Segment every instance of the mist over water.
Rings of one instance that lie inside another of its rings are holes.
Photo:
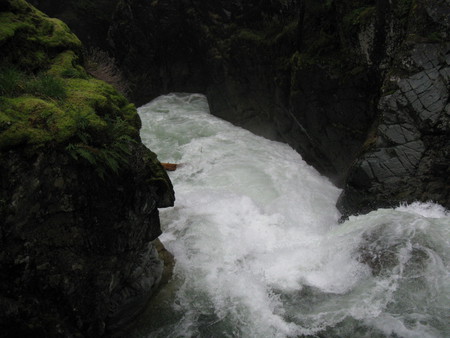
[[[162,162],[182,163],[181,167],[170,174],[176,193],[175,208],[160,210],[163,234],[160,238],[168,250],[174,254],[176,262],[173,280],[157,295],[134,333],[134,337],[291,337],[306,336],[329,337],[450,337],[450,279],[449,275],[450,245],[450,215],[445,209],[432,203],[407,205],[392,209],[380,209],[367,215],[352,217],[346,222],[338,225],[340,215],[335,206],[340,191],[314,169],[306,164],[296,152],[286,145],[261,138],[210,115],[205,97],[198,94],[172,94],[160,97],[139,109],[143,125],[141,136],[145,144],[156,153]]]

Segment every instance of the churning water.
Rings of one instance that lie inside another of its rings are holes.
[[[449,265],[450,214],[439,205],[418,203],[393,209],[381,209],[364,216],[353,217],[338,226],[339,213],[334,206],[340,191],[314,169],[306,164],[298,154],[287,145],[267,140],[210,115],[205,97],[198,94],[172,94],[160,97],[139,109],[143,124],[141,135],[145,144],[158,154],[160,161],[182,163],[178,170],[170,173],[176,192],[175,208],[160,210],[163,233],[160,239],[176,259],[173,279],[157,296],[134,333],[136,337],[294,337],[302,336],[333,337],[450,337],[450,288]]]

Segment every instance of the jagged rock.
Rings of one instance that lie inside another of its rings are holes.
[[[397,80],[399,88],[395,93],[382,97],[379,106],[381,118],[372,144],[359,158],[351,170],[344,192],[338,204],[345,214],[369,211],[379,206],[389,207],[404,202],[423,201],[432,200],[450,208],[449,178],[450,132],[450,116],[448,112],[449,90],[450,81],[447,74],[450,69],[445,60],[450,52],[450,43],[446,44],[417,44],[410,52],[409,58],[414,61],[414,69],[422,69],[418,72]]]

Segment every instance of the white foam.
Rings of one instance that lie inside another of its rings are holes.
[[[392,209],[382,209],[364,216],[352,217],[344,225],[336,225],[339,217],[335,204],[340,191],[305,162],[289,146],[261,138],[210,115],[203,95],[172,95],[157,99],[139,109],[143,122],[142,139],[163,161],[184,163],[177,171],[170,173],[176,192],[176,207],[160,211],[164,232],[160,238],[176,258],[175,275],[181,286],[172,302],[178,305],[173,311],[183,313],[182,319],[164,335],[210,335],[257,337],[284,337],[319,332],[328,327],[343,325],[350,318],[355,321],[348,325],[370,326],[379,333],[393,332],[401,336],[410,332],[424,332],[418,322],[406,324],[406,314],[392,304],[399,302],[411,306],[416,300],[398,296],[405,292],[405,283],[421,263],[424,270],[433,271],[434,278],[418,277],[426,286],[426,295],[441,294],[447,290],[449,249],[449,214],[443,208],[434,204],[414,204]],[[384,264],[381,275],[375,275],[359,253],[362,247],[376,259],[379,254]],[[399,324],[389,320],[392,311],[400,311]],[[426,332],[437,332],[430,323]],[[441,300],[440,307],[450,304],[448,300]],[[429,314],[439,305],[430,305]]]

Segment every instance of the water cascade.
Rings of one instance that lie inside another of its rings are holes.
[[[197,94],[172,94],[160,97],[139,109],[143,125],[141,135],[145,144],[157,153],[160,161],[182,164],[176,171],[169,173],[175,188],[177,201],[174,208],[160,210],[163,234],[160,238],[168,250],[174,254],[176,262],[173,279],[159,293],[133,333],[134,337],[293,337],[304,336],[329,337],[450,337],[450,285],[449,266],[450,213],[440,206],[432,203],[416,203],[391,209],[380,209],[363,216],[353,216],[343,224],[338,224],[340,214],[334,206],[340,191],[311,167],[289,146],[259,137],[211,115],[205,96]]]

